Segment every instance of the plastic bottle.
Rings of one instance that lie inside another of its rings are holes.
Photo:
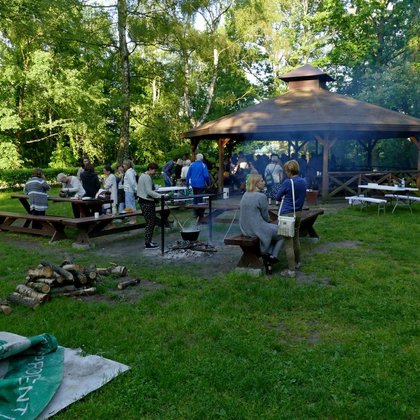
[[[112,215],[116,215],[117,213],[117,208],[116,204],[112,204]]]
[[[404,188],[405,188],[405,180],[403,177],[401,180],[401,187]]]

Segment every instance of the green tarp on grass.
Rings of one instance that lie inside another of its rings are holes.
[[[26,338],[9,335],[0,340],[0,419],[34,419],[43,411],[55,394],[62,381],[64,366],[64,349],[58,346],[56,338],[47,334],[42,334]]]

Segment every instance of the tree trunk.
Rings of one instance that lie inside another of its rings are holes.
[[[59,295],[75,291],[77,290],[75,286],[73,285],[68,285],[66,286],[58,287],[51,289],[51,295]]]
[[[121,110],[120,133],[119,146],[117,160],[119,164],[125,159],[129,158],[130,126],[130,70],[129,53],[127,45],[126,33],[127,29],[127,4],[126,0],[118,0],[117,6],[118,14],[119,53],[120,62],[121,88]]]
[[[92,288],[82,289],[77,289],[74,291],[69,292],[65,293],[62,293],[61,296],[77,296],[92,295],[96,293],[96,288],[94,287],[90,287]]]
[[[139,284],[141,280],[139,279],[127,279],[129,280],[120,281],[117,286],[119,290],[122,290],[128,287],[128,286],[135,285]]]
[[[30,308],[35,309],[40,305],[40,302],[37,300],[27,296],[24,296],[16,292],[14,292],[8,296],[8,300],[12,302],[21,304]]]
[[[36,291],[45,294],[50,292],[51,288],[48,284],[40,282],[32,282],[30,281],[26,283],[27,286]]]
[[[28,270],[28,276],[33,279],[38,278],[53,278],[54,276],[54,270],[49,266],[43,266],[43,267],[31,269]]]
[[[74,280],[74,276],[68,271],[59,266],[52,263],[50,263],[47,261],[41,261],[41,264],[46,267],[50,267],[57,273],[65,279],[69,281],[73,281]]]
[[[0,310],[3,314],[8,315],[12,312],[12,309],[7,301],[0,301]]]
[[[49,295],[44,293],[41,293],[37,292],[29,287],[22,284],[20,284],[16,286],[16,292],[24,296],[27,296],[40,302],[45,302],[51,299]]]

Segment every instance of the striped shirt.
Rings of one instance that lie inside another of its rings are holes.
[[[42,211],[46,211],[48,207],[48,197],[47,192],[50,188],[49,184],[41,178],[35,177],[31,177],[26,183],[24,189],[24,193],[28,195],[31,210]]]

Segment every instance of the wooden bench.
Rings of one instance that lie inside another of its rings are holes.
[[[68,238],[67,237],[64,231],[63,217],[57,216],[38,216],[36,215],[7,212],[2,211],[0,214],[0,230],[5,231],[18,232],[50,237],[50,242],[51,242]],[[33,222],[36,222],[39,226],[39,228],[30,227]]]
[[[113,234],[143,228],[147,225],[143,222],[132,224],[114,224],[114,220],[139,216],[143,216],[141,210],[133,212],[115,215],[102,215],[97,218],[93,216],[74,218],[59,216],[36,216],[29,214],[25,214],[5,212],[0,212],[0,230],[27,233],[50,237],[50,242],[68,238],[64,230],[67,227],[79,230],[76,242],[79,244],[90,244],[90,238]],[[158,218],[157,223],[158,227],[167,222],[171,210],[179,208],[178,206],[170,206],[165,208],[163,214],[160,208],[156,208],[156,213],[161,215],[161,219]],[[39,222],[41,226],[37,229],[30,227],[30,223],[34,221]]]
[[[384,199],[377,198],[362,196],[351,196],[349,197],[345,197],[346,200],[348,200],[350,206],[357,205],[361,205],[361,209],[365,208],[370,204],[377,204],[378,206],[378,216],[380,211],[383,211],[385,214],[385,206],[388,200]]]
[[[265,267],[267,275],[270,268],[266,262],[261,260],[262,255],[261,254],[259,241],[258,237],[254,236],[237,235],[230,237],[224,239],[225,245],[233,245],[240,246],[243,254],[237,264],[237,267],[260,269]],[[324,209],[304,209],[302,211],[301,222],[299,230],[299,236],[308,236],[312,238],[320,238],[313,226],[318,216],[324,214]],[[273,223],[277,222],[277,213],[271,210],[268,212]]]

